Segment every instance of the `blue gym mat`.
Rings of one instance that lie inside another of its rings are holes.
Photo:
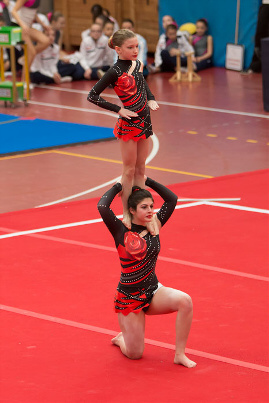
[[[109,128],[79,124],[38,119],[26,119],[16,116],[0,114],[0,154],[5,154],[28,151],[73,144],[114,138],[113,129]]]

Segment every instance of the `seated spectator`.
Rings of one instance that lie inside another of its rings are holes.
[[[114,31],[114,22],[110,20],[107,20],[105,23],[103,30],[103,33],[107,38],[108,55],[104,61],[104,65],[107,65],[112,66],[117,60],[117,54],[115,50],[108,47],[108,39],[113,35]],[[103,75],[101,74],[100,74],[101,76]]]
[[[36,22],[36,21],[32,24],[32,28],[37,29],[39,31],[43,32],[44,30],[44,26],[49,26],[50,24],[50,23],[46,15],[39,13],[37,13],[37,17],[39,22]],[[40,22],[42,22],[43,25],[42,26]]]
[[[56,12],[53,12],[50,17],[50,24],[53,29],[55,32],[55,43],[59,45],[60,49],[60,53],[64,52],[63,51],[62,49],[63,45],[63,33],[65,26],[65,19],[64,15],[60,12]]]
[[[119,25],[116,19],[110,15],[110,13],[108,9],[103,8],[102,12],[104,16],[106,16],[108,19],[114,23],[114,26],[113,33],[117,31],[118,29],[119,31]]]
[[[65,19],[64,15],[60,12],[56,12],[47,14],[51,23],[51,27],[55,33],[55,39],[54,43],[59,46],[59,59],[57,65],[58,72],[62,78],[67,77],[72,77],[72,80],[79,80],[83,79],[84,70],[82,68],[79,63],[80,57],[79,51],[72,54],[67,54],[63,49],[63,33],[65,26]]]
[[[97,72],[100,69],[104,71],[108,70],[110,66],[106,64],[109,57],[108,39],[104,34],[103,36],[101,25],[94,23],[91,27],[89,35],[83,39],[81,43],[80,50],[81,58],[79,63],[84,70],[83,78],[90,80],[94,80],[98,79]]]
[[[107,17],[102,14],[100,14],[94,18],[93,23],[99,24],[103,30],[106,23],[106,22],[110,21]],[[82,31],[81,35],[82,39],[86,38],[90,33],[90,28],[87,29],[83,31]]]
[[[57,64],[59,59],[59,45],[55,44],[55,33],[53,29],[51,29],[45,34],[48,36],[50,44],[45,50],[35,56],[34,60],[31,66],[30,75],[31,82],[35,84],[39,84],[43,83],[48,84],[54,83],[59,84],[64,82],[68,82],[72,81],[72,77],[62,77],[59,73],[57,68]]]
[[[110,21],[114,23],[113,33],[117,31],[119,29],[119,25],[115,18],[112,17],[107,9],[105,9],[99,4],[94,4],[91,9],[92,18],[92,22],[94,23],[98,23],[102,26],[102,30],[104,28],[105,22]],[[82,31],[81,35],[82,39],[89,35],[90,29],[85,29],[87,30]]]
[[[147,54],[148,50],[147,43],[145,38],[139,34],[135,33],[138,41],[139,49],[138,57],[137,58],[144,64],[143,74],[145,78],[148,75],[147,62]],[[134,27],[134,22],[130,19],[123,19],[121,28],[130,30],[133,32],[135,32]]]
[[[154,73],[162,71],[160,67],[162,63],[161,52],[166,46],[166,34],[162,33],[159,38],[156,48],[155,54],[154,57],[154,63],[150,65],[149,66],[148,68],[150,73]],[[173,17],[169,15],[165,15],[162,19],[162,26],[164,31],[165,31],[167,26],[171,24],[175,24],[176,26],[176,23]]]
[[[196,33],[189,39],[194,49],[194,55],[193,62],[194,70],[197,71],[205,69],[213,65],[212,59],[213,49],[213,37],[207,34],[208,28],[208,24],[207,20],[202,18],[196,21]]]
[[[186,52],[194,52],[192,47],[188,41],[183,33],[177,31],[177,26],[173,24],[169,24],[166,29],[166,45],[165,49],[161,50],[161,57],[162,63],[160,67],[160,71],[175,71],[176,65],[176,56],[180,53],[181,62],[181,66],[187,66],[187,59],[185,55]]]

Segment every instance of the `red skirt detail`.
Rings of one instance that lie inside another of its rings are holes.
[[[117,289],[114,299],[114,305],[116,313],[121,313],[126,316],[131,312],[138,313],[142,310],[146,310],[149,306],[151,302],[154,295],[154,291],[158,290],[158,284],[147,287],[147,289],[142,289],[135,291],[128,291],[122,290],[122,292]]]
[[[113,134],[114,132],[115,137],[122,139],[125,141],[131,140],[137,141],[141,139],[145,139],[153,134],[151,121],[150,114],[146,114],[148,115],[135,117],[136,118],[127,119],[119,117],[114,129]]]

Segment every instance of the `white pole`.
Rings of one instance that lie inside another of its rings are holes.
[[[235,43],[236,45],[238,44],[238,40],[239,24],[240,8],[240,0],[237,0],[237,5],[236,18],[235,35]]]

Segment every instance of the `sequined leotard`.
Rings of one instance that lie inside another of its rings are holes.
[[[142,238],[138,234],[146,230],[146,227],[132,223],[131,230],[128,230],[122,222],[118,219],[110,208],[110,205],[115,197],[121,190],[121,184],[117,183],[109,190],[104,194],[98,203],[98,209],[106,225],[114,238],[115,243],[119,256],[121,264],[121,274],[115,297],[115,311],[127,315],[131,312],[137,313],[143,309],[146,310],[150,303],[154,294],[158,287],[158,280],[155,271],[155,267],[160,248],[160,244],[159,235],[153,237],[149,232]],[[162,207],[158,212],[157,216],[162,226],[167,222],[175,208],[177,201],[177,196],[171,191],[164,186],[147,177],[146,185],[149,186],[159,194],[164,200]]]
[[[115,104],[108,102],[99,95],[110,85],[112,86],[122,102],[125,108],[137,113],[138,117],[127,119],[120,117],[118,120],[114,130],[114,134],[117,138],[121,138],[125,141],[132,139],[136,141],[147,138],[153,134],[149,108],[147,102],[149,100],[155,100],[143,76],[142,68],[140,60],[135,61],[118,59],[117,63],[113,65],[90,91],[87,100],[105,109],[118,113],[121,107]]]

